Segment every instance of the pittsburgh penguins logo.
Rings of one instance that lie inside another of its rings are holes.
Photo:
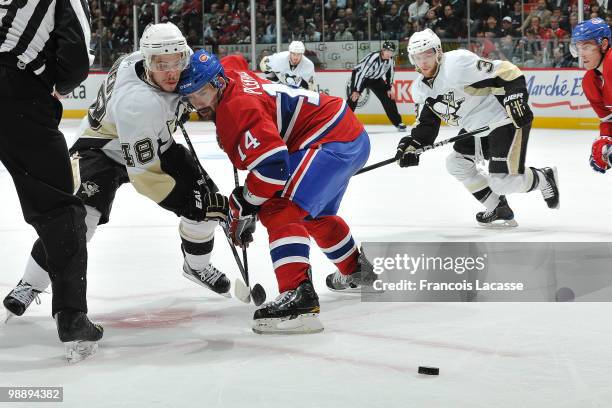
[[[369,88],[365,88],[363,92],[361,94],[358,100],[356,108],[360,108],[367,104],[368,101],[370,97],[370,90]],[[346,95],[347,101],[350,97],[352,92],[351,91],[351,80],[350,77],[346,84]]]
[[[449,125],[454,126],[458,126],[460,117],[457,113],[465,99],[463,98],[456,100],[453,90],[446,94],[437,96],[437,98],[428,98],[427,103],[434,113],[447,123]]]

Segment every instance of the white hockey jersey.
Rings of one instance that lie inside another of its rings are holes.
[[[307,57],[303,55],[299,64],[295,67],[290,66],[289,57],[289,51],[284,51],[265,57],[260,64],[262,71],[268,75],[267,79],[275,80],[274,75],[281,83],[293,86],[302,86],[302,80],[308,85],[308,89],[314,89],[314,73],[315,75],[314,64]]]
[[[517,67],[508,61],[490,60],[485,59],[467,50],[454,50],[443,54],[438,74],[432,81],[425,80],[420,74],[411,86],[411,92],[414,102],[419,105],[417,119],[425,104],[441,119],[449,125],[459,127],[469,131],[503,120],[508,117],[504,108],[495,95],[505,95],[504,86],[514,81],[523,75]],[[484,137],[488,133],[482,133],[477,136]]]
[[[176,120],[179,98],[178,94],[165,92],[149,84],[142,79],[144,74],[143,56],[140,52],[136,52],[116,61],[98,92],[97,99],[90,107],[87,115],[80,124],[80,136],[75,145],[100,149],[110,158],[126,167],[131,182],[140,193],[159,203],[171,192],[175,185],[174,179],[163,171],[159,155],[165,152],[174,142],[172,135],[176,129]]]

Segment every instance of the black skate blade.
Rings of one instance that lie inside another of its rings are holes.
[[[252,329],[254,333],[262,335],[277,334],[291,335],[296,334],[314,334],[322,332],[324,328],[318,317],[318,313],[308,313],[306,314],[302,314],[294,318],[285,317],[283,318],[276,318],[258,319],[254,321]]]
[[[75,364],[92,357],[97,353],[98,347],[98,341],[73,341],[64,343],[65,351],[65,356],[69,364]]]

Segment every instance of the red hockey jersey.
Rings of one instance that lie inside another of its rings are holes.
[[[274,83],[258,77],[250,71],[237,71],[229,70],[224,73],[229,79],[229,83],[223,94],[216,111],[215,125],[219,143],[237,169],[250,171],[246,183],[247,191],[246,198],[253,204],[259,205],[282,189],[289,176],[289,154],[302,149],[315,148],[323,143],[336,142],[346,142],[354,140],[362,133],[363,127],[343,99],[299,88],[294,88]]]
[[[604,59],[598,69],[587,71],[582,81],[583,90],[592,107],[600,119],[600,135],[605,136],[612,136],[612,52],[609,51],[604,55]]]

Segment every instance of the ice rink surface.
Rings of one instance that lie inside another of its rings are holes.
[[[109,224],[99,227],[89,247],[88,294],[91,318],[104,324],[105,335],[96,358],[70,367],[63,361],[63,351],[50,315],[50,295],[42,294],[42,305],[33,305],[23,317],[14,319],[0,331],[0,386],[64,386],[64,402],[45,406],[74,407],[429,407],[535,407],[612,407],[612,345],[611,306],[606,303],[361,303],[359,297],[332,293],[325,290],[324,277],[335,269],[315,246],[311,251],[315,285],[321,297],[321,320],[326,328],[322,334],[294,336],[259,336],[250,331],[254,306],[213,294],[182,277],[178,219],[126,185],[119,190]],[[353,178],[340,209],[359,241],[612,241],[609,212],[612,195],[612,175],[594,174],[588,164],[589,149],[596,132],[533,130],[526,165],[559,167],[562,209],[548,210],[539,192],[508,197],[520,227],[496,232],[477,227],[473,216],[481,207],[444,169],[449,146],[423,154],[419,168],[399,169],[394,164]],[[22,218],[12,181],[5,170],[0,168],[0,260],[0,294],[2,298],[21,277],[35,234]],[[233,189],[232,167],[217,146],[211,125],[191,122],[187,127],[202,163],[225,194]],[[262,283],[271,299],[278,295],[264,231],[260,225],[248,254],[252,281]],[[389,126],[367,126],[373,143],[369,164],[392,156],[401,135]],[[223,235],[219,230],[212,262],[234,280],[239,274]],[[440,367],[439,377],[417,375],[418,365]],[[62,122],[69,144],[74,139],[77,121]],[[455,131],[444,127],[440,139],[453,136]],[[29,405],[0,403],[0,407]]]

